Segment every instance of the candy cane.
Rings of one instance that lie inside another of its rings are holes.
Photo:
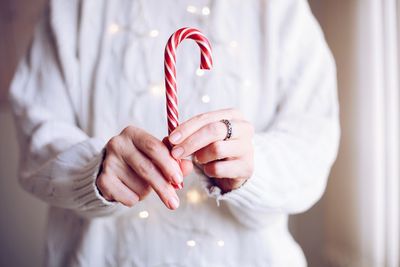
[[[199,30],[192,28],[181,28],[171,35],[165,48],[164,59],[165,82],[166,92],[166,100],[168,127],[168,133],[170,134],[179,124],[177,91],[176,72],[176,49],[181,42],[186,39],[192,39],[198,44],[201,50],[200,69],[211,69],[213,64],[212,59],[212,53],[210,44],[208,40]]]

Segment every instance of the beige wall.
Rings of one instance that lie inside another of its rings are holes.
[[[0,110],[0,190],[0,266],[41,266],[41,259],[43,248],[43,240],[46,216],[46,209],[44,204],[27,193],[20,188],[16,178],[17,160],[18,154],[15,133],[11,115],[8,111]]]
[[[294,221],[296,237],[303,244],[311,266],[348,266],[349,258],[336,252],[349,250],[356,254],[355,233],[357,232],[353,223],[357,221],[354,217],[357,210],[354,206],[357,193],[352,191],[358,187],[352,184],[357,183],[356,168],[355,146],[357,137],[354,130],[357,112],[354,105],[356,97],[356,79],[355,72],[356,56],[355,45],[357,36],[356,31],[356,9],[359,2],[354,0],[310,0],[313,10],[325,33],[329,45],[334,55],[336,61],[338,72],[339,97],[341,113],[341,143],[338,158],[332,170],[327,190],[321,201],[312,209],[306,213],[295,217]]]
[[[45,0],[0,0],[0,105],[4,105],[4,101],[6,97],[6,90],[12,77],[14,71],[18,60],[21,55],[25,50],[31,35],[33,26],[36,22],[42,6]]]
[[[31,34],[33,22],[37,20],[37,15],[44,0],[0,0],[0,172],[0,266],[40,266],[45,224],[46,209],[45,205],[20,189],[16,177],[17,145],[11,115],[4,103],[5,89],[7,88],[18,59],[25,49]],[[337,60],[339,81],[343,131],[342,146],[338,160],[333,170],[327,192],[322,200],[316,206],[306,213],[292,218],[291,225],[292,230],[304,249],[311,266],[327,266],[325,254],[330,254],[330,246],[351,246],[351,244],[342,244],[340,236],[350,234],[346,230],[351,222],[346,216],[351,213],[347,203],[351,203],[350,199],[352,194],[345,189],[352,162],[347,156],[351,155],[351,135],[350,131],[352,120],[347,114],[352,114],[352,78],[349,74],[351,66],[352,50],[353,1],[345,0],[311,0],[312,7],[323,27],[330,45]]]
[[[0,266],[42,266],[42,258],[44,234],[46,218],[46,205],[25,192],[20,188],[16,178],[18,152],[14,127],[11,114],[5,102],[7,90],[18,60],[25,50],[29,42],[33,27],[40,11],[44,0],[0,0]]]

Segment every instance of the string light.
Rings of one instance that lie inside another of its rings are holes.
[[[164,96],[165,92],[165,89],[163,83],[158,83],[156,84],[151,84],[149,88],[149,92],[150,91],[152,95],[159,97]]]
[[[243,81],[243,86],[246,87],[250,87],[252,84],[250,80],[246,79]]]
[[[155,30],[151,30],[149,33],[149,36],[153,38],[157,37],[159,35],[159,31],[154,29]]]
[[[205,71],[199,68],[196,70],[196,75],[200,77],[204,75]]]
[[[141,219],[145,219],[149,217],[149,215],[148,211],[144,210],[144,211],[139,212],[139,216]]]
[[[188,11],[186,12],[192,13],[196,13],[197,12],[197,8],[196,7],[192,5],[188,5],[186,10]]]
[[[202,8],[202,13],[204,16],[208,16],[210,13],[210,8],[206,6]]]
[[[195,247],[196,246],[196,242],[193,240],[189,240],[186,242],[187,246],[191,247]]]
[[[209,95],[206,94],[202,96],[201,100],[202,102],[207,104],[207,103],[211,102],[209,101],[211,100]]]
[[[230,42],[229,45],[231,48],[236,48],[238,46],[238,42],[234,40]]]
[[[217,244],[219,247],[223,247],[225,244],[226,243],[222,240],[218,240],[217,243]]]
[[[186,194],[188,202],[191,203],[197,203],[201,201],[201,195],[197,190],[191,189],[192,190],[188,190]]]
[[[121,28],[118,24],[114,23],[112,23],[109,27],[109,32],[110,34],[114,34],[118,33],[121,29]]]

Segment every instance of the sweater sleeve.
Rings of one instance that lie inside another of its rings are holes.
[[[19,66],[10,89],[10,102],[12,107],[17,128],[20,150],[19,181],[24,189],[51,205],[71,209],[84,216],[91,217],[110,215],[124,209],[122,205],[106,201],[98,192],[95,183],[102,160],[102,151],[106,141],[90,137],[77,126],[77,121],[68,90],[68,86],[74,86],[72,81],[66,81],[68,77],[67,67],[62,64],[58,53],[60,48],[57,43],[50,24],[49,9],[47,9],[35,32],[34,38],[26,55]],[[72,64],[69,69],[77,68]]]
[[[255,158],[255,167],[253,175],[241,188],[222,194],[220,188],[207,184],[210,195],[227,204],[235,217],[244,224],[250,227],[257,228],[267,223],[267,216],[272,213],[299,213],[308,209],[323,195],[331,166],[336,158],[339,139],[339,127],[335,64],[332,56],[324,40],[323,35],[309,8],[305,0],[283,1],[288,3],[280,31],[280,43],[278,88],[284,95],[272,124],[266,130],[256,133],[254,140]]]

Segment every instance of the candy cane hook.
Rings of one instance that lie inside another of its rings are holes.
[[[186,39],[192,39],[199,45],[201,52],[200,65],[200,69],[211,69],[213,64],[211,46],[208,40],[199,30],[192,28],[181,28],[171,35],[165,48],[164,59],[165,82],[166,92],[166,100],[168,127],[168,133],[170,134],[179,124],[177,91],[176,72],[176,49],[181,42]]]

